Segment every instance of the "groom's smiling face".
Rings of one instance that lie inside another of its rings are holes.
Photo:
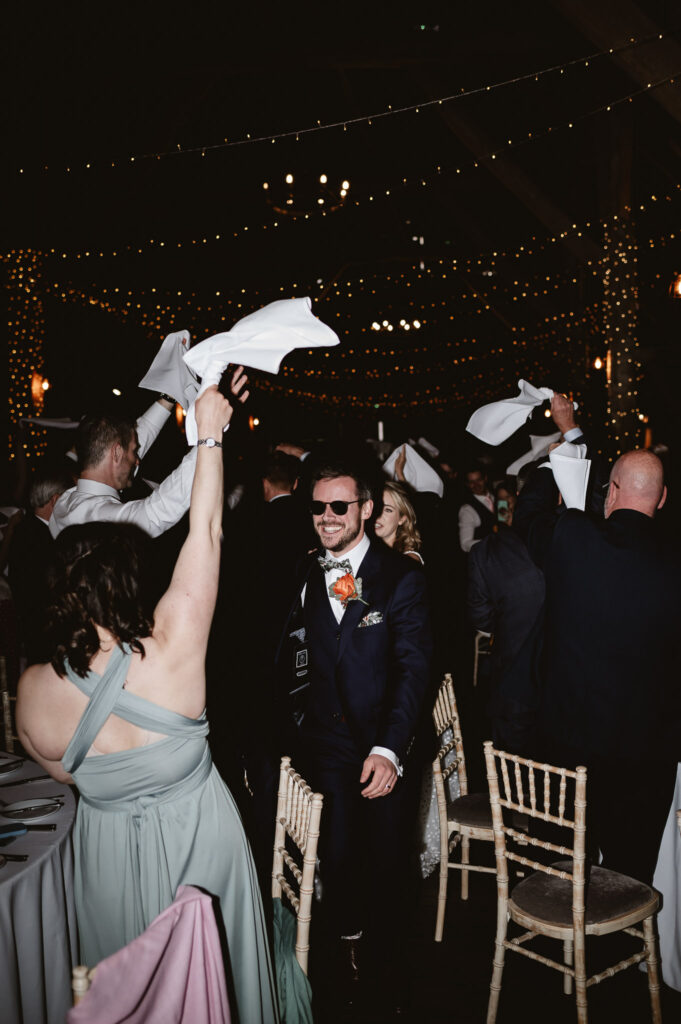
[[[314,501],[325,502],[325,511],[320,515],[313,515],[313,525],[324,547],[339,558],[352,548],[363,538],[365,521],[371,516],[373,505],[370,500],[360,506],[357,500],[357,485],[352,477],[344,476],[336,478],[320,480],[315,484],[312,497]],[[347,511],[341,515],[332,511],[329,502],[342,501],[348,503]]]

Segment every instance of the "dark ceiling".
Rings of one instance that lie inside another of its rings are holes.
[[[70,415],[109,387],[111,375],[131,391],[165,332],[187,325],[198,340],[275,297],[310,294],[317,313],[339,332],[343,345],[329,355],[297,353],[286,360],[286,374],[258,385],[261,403],[281,418],[305,407],[317,425],[325,415],[414,419],[425,429],[451,429],[477,401],[513,389],[518,376],[573,391],[600,416],[604,390],[591,362],[600,350],[603,222],[631,207],[638,247],[639,337],[644,363],[643,401],[656,410],[658,431],[679,433],[673,376],[680,369],[676,343],[681,313],[666,296],[671,274],[680,269],[681,76],[681,18],[676,4],[622,0],[450,3],[235,5],[111,4],[14,5],[4,11],[6,96],[4,250],[40,249],[45,369],[53,384],[45,411]],[[415,104],[419,110],[360,119]],[[473,95],[422,106],[470,90]],[[343,202],[339,193],[344,179],[351,185]],[[395,330],[373,330],[386,319]]]

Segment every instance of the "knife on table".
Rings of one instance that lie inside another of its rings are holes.
[[[21,779],[0,783],[0,788],[5,788],[18,787],[23,785],[29,783],[51,779],[50,775],[47,774],[43,775]]]

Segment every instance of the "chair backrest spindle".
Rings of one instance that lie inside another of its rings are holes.
[[[586,769],[580,766],[574,771],[545,764],[496,750],[490,740],[484,746],[494,830],[499,883],[507,885],[508,875],[507,861],[512,860],[546,873],[571,880],[573,884],[573,910],[576,917],[581,916],[583,926],[585,868]],[[517,811],[567,829],[573,834],[572,846],[541,840],[530,833],[520,832],[505,824],[503,814],[504,809]],[[525,846],[529,845],[572,859],[572,871],[552,867],[527,856],[522,856],[508,849],[507,839]],[[543,774],[542,798],[541,808],[537,803],[535,770]],[[572,786],[574,789],[574,821],[567,817]],[[524,775],[527,775],[527,787],[529,791],[529,807],[525,801],[525,788]],[[514,794],[512,788],[508,762],[513,764]],[[555,802],[552,806],[552,790]]]
[[[466,766],[462,734],[451,674],[447,672],[439,689],[433,711],[433,719],[440,746],[436,756],[440,762],[443,779],[447,778],[455,769],[458,777],[460,796],[468,794]],[[445,760],[453,749],[457,757],[449,763],[445,764]],[[452,734],[452,740],[446,743],[443,738],[449,729]]]
[[[301,776],[291,765],[290,758],[285,757],[281,760],[277,811],[276,815],[274,852],[272,876],[272,894],[274,898],[286,898],[296,912],[297,923],[296,936],[296,960],[307,974],[310,926],[317,848],[323,799],[322,794],[314,793]],[[295,845],[297,852],[287,843],[287,836]]]

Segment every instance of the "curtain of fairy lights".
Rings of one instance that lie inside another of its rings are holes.
[[[633,222],[626,216],[615,219],[605,227],[603,237],[603,298],[602,302],[603,338],[607,351],[606,367],[608,392],[607,401],[607,428],[618,454],[637,445],[640,432],[638,393],[641,371],[638,350],[638,309],[637,246]]]
[[[40,279],[42,260],[40,253],[29,250],[16,250],[5,258],[8,317],[7,321],[8,333],[9,420],[16,424],[22,417],[31,416],[42,410],[43,392],[43,378],[41,373],[43,365],[42,346],[45,325],[43,304],[40,293]],[[41,454],[45,446],[45,431],[34,425],[29,425],[27,430],[32,442],[23,441],[27,458],[32,454]],[[16,454],[11,451],[10,458]]]

